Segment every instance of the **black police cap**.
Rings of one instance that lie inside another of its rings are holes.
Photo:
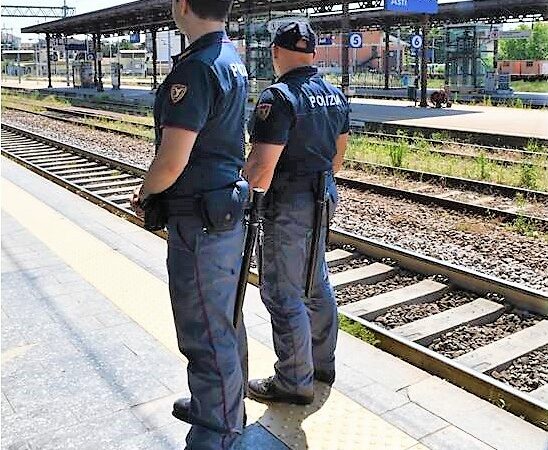
[[[303,21],[291,21],[280,26],[277,31],[272,44],[292,51],[307,53],[314,53],[316,45],[316,35],[309,24]]]

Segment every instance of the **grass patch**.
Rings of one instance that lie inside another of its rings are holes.
[[[521,164],[520,169],[520,181],[521,185],[528,188],[533,190],[537,189],[538,185],[539,177],[539,167],[534,165],[528,161]]]
[[[26,104],[21,104],[20,102],[16,102],[10,99],[11,100],[3,100],[2,103],[2,109],[4,109],[8,107],[11,107],[19,111],[29,112],[33,112],[38,113],[45,112],[44,108],[38,105]]]
[[[339,328],[355,337],[372,345],[376,346],[380,341],[376,338],[374,334],[361,324],[350,319],[343,315],[339,314]]]
[[[137,125],[115,120],[96,118],[85,118],[81,121],[91,126],[99,126],[108,128],[114,131],[119,131],[128,132],[136,135],[136,137],[141,137],[150,140],[154,140],[154,130]]]
[[[405,168],[444,175],[484,181],[512,186],[548,191],[548,171],[540,165],[547,163],[547,154],[543,152],[521,164],[510,165],[506,166],[492,161],[482,154],[475,158],[463,158],[432,152],[434,148],[429,143],[424,142],[411,146],[402,140],[373,140],[365,136],[353,135],[350,140],[346,158],[354,160],[400,168]]]
[[[526,200],[520,193],[516,197],[516,203],[518,208],[517,213],[518,216],[511,225],[510,229],[522,235],[532,238],[543,238],[548,241],[548,233],[545,233],[538,230],[537,226],[534,221],[529,218],[525,217],[524,212],[526,204]]]
[[[526,150],[530,152],[542,154],[547,154],[548,152],[548,148],[540,144],[537,140],[533,139],[529,140],[525,149]]]
[[[526,92],[547,93],[548,91],[548,80],[535,81],[531,81],[517,80],[511,82],[511,86],[515,91],[522,92]]]

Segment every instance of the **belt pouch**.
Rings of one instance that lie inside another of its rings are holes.
[[[244,208],[247,202],[249,194],[249,186],[247,182],[242,180],[226,188],[208,192],[201,194],[200,205],[200,211],[204,227],[209,232],[221,232],[233,230],[238,222],[242,221],[244,212]]]

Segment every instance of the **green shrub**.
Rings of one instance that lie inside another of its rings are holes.
[[[531,189],[536,189],[538,186],[539,175],[538,172],[538,167],[528,161],[521,164],[520,169],[520,182],[521,186]]]
[[[402,138],[397,141],[389,144],[389,154],[392,167],[402,167],[404,159],[408,149],[408,144]]]

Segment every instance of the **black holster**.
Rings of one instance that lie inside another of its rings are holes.
[[[162,194],[151,194],[139,204],[145,213],[144,226],[148,231],[162,231],[166,226],[168,217],[166,208],[162,198]]]
[[[326,171],[319,174],[317,185],[315,192],[315,207],[312,239],[310,245],[310,250],[308,264],[307,276],[305,288],[305,295],[308,299],[312,295],[319,255],[320,243],[322,227],[324,220],[329,224],[329,216],[328,207],[329,203],[327,197],[327,182],[330,172]],[[325,234],[329,234],[328,228]]]

